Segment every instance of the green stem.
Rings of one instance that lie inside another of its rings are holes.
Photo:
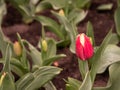
[[[89,71],[89,67],[87,59],[86,61],[81,61],[83,60],[78,59],[79,68],[82,78],[83,81],[85,77],[87,72]]]

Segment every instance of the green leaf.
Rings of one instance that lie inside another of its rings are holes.
[[[4,66],[2,72],[6,72],[11,73],[10,62],[12,54],[12,51],[9,44],[8,44],[6,48],[5,61]]]
[[[37,14],[38,13],[41,12],[52,7],[51,6],[49,3],[42,1],[44,2],[40,2],[36,7],[35,9],[37,10],[35,10]]]
[[[116,62],[120,61],[120,48],[118,46],[114,45],[108,45],[105,49],[105,50],[102,55],[99,61],[99,66],[101,67],[98,67],[98,71],[96,72],[100,73],[104,72],[107,67]]]
[[[60,27],[57,23],[57,21],[56,23],[53,19],[43,16],[39,16],[41,15],[37,16],[36,15],[35,19],[40,22],[43,26],[45,26],[50,30],[56,34],[59,38],[64,39],[64,35],[62,33],[60,29]]]
[[[50,65],[55,61],[63,57],[65,57],[65,55],[63,54],[56,55],[56,49],[57,51],[56,43],[54,39],[49,39],[45,40],[47,41],[47,50],[48,51],[44,52],[41,47],[42,53],[43,65],[46,66]]]
[[[17,90],[33,90],[37,89],[41,87],[43,87],[44,84],[46,88],[51,87],[49,86],[53,86],[50,88],[54,88],[53,90],[55,90],[55,87],[53,85],[51,82],[49,82],[53,77],[60,73],[61,69],[56,67],[50,66],[45,66],[38,68],[35,72],[31,73],[28,73],[26,74],[22,77],[16,82]]]
[[[66,86],[66,90],[79,90],[79,88],[82,83],[76,79],[68,77],[68,81],[65,82],[67,82]]]
[[[4,72],[4,76],[2,82],[0,84],[0,90],[16,90],[16,88],[13,80],[11,76],[8,72]]]
[[[115,33],[113,33],[112,36],[111,41],[110,39],[109,44],[116,44],[116,46],[119,42],[119,38],[117,34]]]
[[[13,58],[10,60],[11,68],[11,70],[19,76],[21,77],[22,76],[28,72],[28,69],[22,65],[22,62],[21,64],[20,60]]]
[[[51,57],[52,56],[56,55],[56,49],[57,51],[56,43],[54,39],[48,39],[47,42],[48,46],[47,51],[46,59]]]
[[[91,2],[91,0],[76,0],[76,4],[77,8],[88,8]]]
[[[87,72],[84,80],[83,81],[83,82],[79,88],[79,90],[91,90],[92,88],[93,83],[91,79],[90,72]]]
[[[103,4],[97,7],[98,10],[111,10],[113,6],[113,4],[111,3],[107,4]]]
[[[8,39],[7,41],[7,39],[4,35],[0,26],[0,43],[1,41],[0,46],[0,51],[1,51],[3,56],[5,56],[5,53],[7,45],[9,41]]]
[[[29,23],[33,21],[33,18],[35,14],[35,5],[29,0],[8,0],[21,14],[23,17],[23,19],[25,23]]]
[[[44,85],[45,90],[58,90],[56,88],[51,81],[47,83]]]
[[[20,60],[23,65],[27,70],[28,68],[28,72],[30,69],[29,61],[27,59],[27,53],[26,55],[27,52],[24,44],[23,41],[18,33],[17,32],[18,41],[20,44],[22,48],[22,54],[20,58]]]
[[[25,39],[23,42],[28,45],[29,50],[28,53],[32,58],[33,65],[34,64],[40,66],[42,66],[43,61],[42,60],[41,53],[32,45],[27,41]]]
[[[113,64],[109,67],[109,77],[110,77],[108,81],[108,83],[106,87],[97,87],[92,90],[119,90],[120,88],[120,76],[119,78],[120,72],[120,62],[118,62]]]
[[[4,0],[0,0],[0,51],[1,51],[3,56],[5,56],[5,52],[6,50],[7,44],[9,41],[5,36],[2,31],[1,25],[2,23],[3,17],[6,13],[6,6],[4,2]]]
[[[118,63],[112,64],[109,69],[110,80],[109,80],[111,83],[111,87],[108,89],[106,90],[119,90],[120,88],[120,76],[119,78],[120,72],[120,62]]]
[[[60,55],[51,56],[51,57],[44,60],[43,65],[46,66],[50,65],[55,61],[61,58],[66,57],[66,55],[62,54],[58,54]]]
[[[33,74],[35,78],[30,84],[26,86],[25,90],[32,90],[40,88],[42,86],[49,81],[55,76],[60,73],[61,69],[56,67],[48,66],[43,66],[45,67],[41,67],[33,73]]]
[[[6,49],[5,60],[4,67],[3,65],[3,70],[1,72],[2,75],[0,81],[0,90],[9,90],[7,89],[15,90],[15,87],[13,79],[11,72],[10,61],[12,55],[12,51],[9,44],[8,44]]]
[[[17,81],[16,82],[17,90],[25,90],[25,87],[31,83],[34,79],[35,78],[32,73],[28,73],[23,76]]]
[[[83,10],[78,9],[74,9],[69,13],[67,18],[68,18],[70,22],[72,22],[76,25],[84,19],[85,19],[85,18],[87,14],[87,10],[86,12]]]
[[[52,12],[58,19],[63,26],[64,24],[64,27],[67,32],[69,36],[71,41],[70,48],[71,52],[75,53],[75,42],[77,34],[77,30],[75,25],[72,23],[70,23],[66,17],[62,16],[57,13],[52,11]]]
[[[117,33],[120,37],[120,24],[119,26],[120,22],[120,16],[119,18],[120,14],[120,7],[118,8],[117,8],[115,12],[114,17],[116,28]]]
[[[120,6],[120,0],[117,0],[117,4],[119,8]]]
[[[6,13],[6,6],[4,0],[0,0],[0,24],[1,26],[3,17]],[[0,27],[0,29],[1,29],[1,28]]]
[[[60,9],[66,6],[67,0],[45,0],[40,3],[47,3],[51,4],[54,9]]]
[[[95,45],[95,41],[93,28],[92,23],[88,21],[87,26],[87,33],[86,31],[87,36],[88,36],[92,39],[92,43],[94,47]]]
[[[90,71],[91,75],[92,82],[94,82],[95,76],[96,78],[96,74],[97,72],[99,67],[100,67],[99,63],[100,65],[100,59],[106,47],[109,43],[110,40],[112,36],[112,31],[110,31],[105,38],[100,46],[97,50],[93,57],[90,61],[91,65],[91,73]]]
[[[79,70],[81,74],[82,79],[84,80],[86,74],[89,70],[88,61],[83,61],[79,59],[78,58],[78,62]]]

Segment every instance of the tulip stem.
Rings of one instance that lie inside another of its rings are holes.
[[[87,59],[86,61],[84,61],[78,59],[79,68],[82,78],[83,81],[85,77],[87,72],[89,71],[89,67]]]

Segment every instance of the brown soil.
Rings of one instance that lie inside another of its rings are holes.
[[[115,31],[115,27],[113,15],[117,5],[116,4],[116,0],[92,0],[92,4],[89,10],[89,12],[85,20],[80,23],[79,22],[78,28],[78,32],[85,32],[86,30],[86,25],[88,21],[91,21],[93,25],[94,28],[96,45],[100,45],[100,44],[107,33],[112,27],[114,32]],[[16,33],[18,32],[21,36],[23,38],[27,40],[36,47],[41,34],[41,24],[35,21],[28,25],[23,23],[21,19],[21,15],[10,5],[8,5],[8,12],[6,16],[4,18],[2,27],[4,34],[10,38],[13,42],[17,40]],[[57,62],[58,63],[58,67],[63,68],[63,70],[58,76],[53,79],[53,82],[57,88],[57,90],[65,90],[65,81],[62,79],[67,79],[68,77],[72,77],[77,79],[80,80],[81,80],[81,77],[78,69],[78,65],[76,56],[69,51],[68,47],[57,50],[59,51],[57,52],[60,53],[64,53],[68,56],[67,57],[62,59]],[[103,73],[105,74],[97,75],[96,80],[94,86],[105,86],[107,82],[109,75],[108,77],[108,72]],[[105,3],[113,3],[114,5],[112,10],[106,11],[97,11],[96,8],[98,6]],[[46,32],[46,36],[55,37],[56,37],[53,33],[49,32]]]

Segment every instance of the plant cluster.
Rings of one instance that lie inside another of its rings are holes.
[[[51,65],[53,62],[61,58],[66,57],[66,55],[62,54],[57,54],[57,48],[69,46],[70,51],[78,57],[79,70],[82,77],[82,81],[70,77],[66,80],[66,90],[120,90],[120,76],[119,78],[120,70],[120,48],[117,44],[119,43],[120,31],[120,17],[119,19],[120,13],[120,0],[118,0],[118,7],[115,12],[114,17],[116,28],[116,33],[112,33],[112,29],[108,33],[100,46],[96,46],[95,41],[92,23],[90,22],[87,23],[87,27],[86,34],[78,34],[77,25],[87,16],[88,10],[91,5],[91,0],[75,0],[77,1],[71,0],[0,0],[0,51],[2,55],[0,59],[0,63],[2,63],[3,67],[0,73],[0,90],[35,90],[42,89],[43,86],[45,90],[56,90],[56,88],[53,84],[51,80],[53,78],[60,73],[62,69]],[[22,39],[17,32],[18,41],[12,42],[3,34],[1,26],[3,17],[7,12],[6,6],[7,4],[6,2],[10,3],[14,7],[19,11],[22,16],[23,22],[27,24],[35,20],[41,23],[42,27],[42,34],[38,43],[39,50],[31,44],[26,40]],[[107,68],[109,72],[109,79],[106,87],[93,87],[94,82],[97,74],[104,73]],[[53,38],[49,38],[45,36],[45,28],[56,34],[60,40],[56,40]],[[104,4],[95,9],[102,10],[109,10],[113,7],[111,3],[109,4]],[[50,14],[51,14],[58,20],[55,20],[49,17],[38,14],[46,10],[50,10]],[[19,79],[15,80],[15,75],[19,76]],[[28,57],[32,57],[30,61]]]

